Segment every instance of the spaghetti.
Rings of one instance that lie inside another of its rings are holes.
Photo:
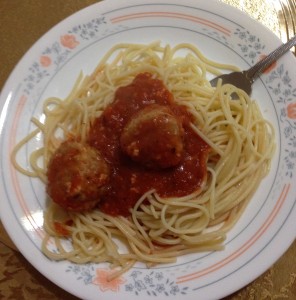
[[[47,234],[42,244],[42,251],[50,258],[57,260],[68,260],[76,263],[97,262],[109,262],[114,267],[121,267],[114,276],[126,271],[136,262],[142,262],[150,266],[161,263],[173,263],[179,255],[204,251],[221,250],[227,233],[241,216],[249,201],[262,180],[268,172],[274,148],[274,132],[270,123],[264,119],[256,103],[244,92],[231,85],[223,85],[219,82],[217,88],[212,88],[206,77],[208,73],[218,75],[222,69],[237,70],[234,67],[213,62],[204,57],[197,48],[189,44],[180,44],[172,48],[168,45],[163,48],[158,42],[147,45],[129,44],[118,44],[105,55],[91,75],[84,77],[80,75],[67,99],[49,98],[44,103],[45,122],[42,123],[36,119],[32,120],[37,129],[17,145],[12,154],[12,161],[17,169],[27,175],[38,177],[47,185],[47,166],[53,154],[63,141],[74,138],[82,142],[86,142],[93,123],[112,102],[118,88],[129,85],[139,73],[148,73],[162,81],[179,105],[185,106],[192,116],[191,129],[211,147],[207,162],[207,180],[201,188],[187,195],[175,197],[161,197],[153,187],[141,196],[130,210],[130,216],[113,216],[96,209],[85,212],[75,212],[63,211],[51,201],[44,213],[44,227]],[[31,154],[30,161],[32,170],[28,171],[18,164],[16,158],[17,151],[40,131],[43,135],[44,147]],[[232,93],[238,94],[238,100],[232,100]],[[39,164],[41,158],[43,163]]]

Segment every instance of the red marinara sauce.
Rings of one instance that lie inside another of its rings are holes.
[[[88,143],[99,151],[103,157],[111,167],[111,173],[109,182],[98,205],[99,209],[104,212],[111,215],[121,215],[126,216],[130,214],[129,211],[143,194],[151,189],[155,189],[158,194],[163,197],[178,197],[187,195],[199,189],[206,179],[207,171],[206,164],[210,148],[208,144],[191,129],[190,124],[192,120],[192,116],[185,107],[175,103],[173,96],[166,88],[161,80],[154,79],[150,73],[142,73],[137,75],[131,84],[120,88],[116,91],[114,101],[104,111],[100,117],[95,120],[90,130]],[[123,129],[132,116],[140,110],[151,104],[157,104],[169,106],[174,115],[181,121],[184,132],[184,147],[183,156],[180,164],[175,167],[164,169],[147,169],[142,165],[133,161],[126,155],[122,151],[120,147],[120,137]]]

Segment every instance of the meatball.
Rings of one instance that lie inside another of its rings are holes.
[[[181,162],[183,154],[183,130],[181,122],[173,113],[169,107],[157,104],[152,104],[142,109],[132,116],[123,129],[120,139],[120,143],[122,151],[129,156],[132,160],[141,164],[148,168],[155,169],[162,169],[172,167],[177,165]]]
[[[109,180],[109,167],[98,151],[94,148],[88,145],[74,141],[66,141],[60,145],[52,157],[48,165],[47,175],[48,181],[47,188],[47,192],[51,199],[66,210],[75,211],[80,211],[89,210],[95,207],[100,200],[103,189]]]

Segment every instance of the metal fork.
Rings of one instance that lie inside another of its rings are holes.
[[[249,69],[241,72],[233,72],[228,74],[224,74],[217,77],[211,80],[210,83],[214,88],[217,84],[219,79],[221,79],[223,84],[231,84],[245,91],[249,95],[251,94],[253,82],[257,79],[258,76],[280,57],[290,49],[296,45],[296,35],[287,42],[276,49],[263,59],[257,63]]]

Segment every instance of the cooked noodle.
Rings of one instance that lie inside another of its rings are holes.
[[[56,213],[60,210],[54,203],[45,208],[44,227],[47,234],[42,244],[42,251],[49,257],[55,260],[68,260],[76,263],[97,262],[110,262],[113,267],[121,267],[117,275],[127,270],[136,262],[143,262],[150,266],[161,263],[173,263],[179,255],[204,251],[221,250],[227,233],[240,217],[264,176],[268,173],[274,147],[274,132],[270,123],[264,119],[256,103],[244,92],[230,85],[221,85],[221,81],[216,88],[211,87],[206,77],[209,73],[216,75],[223,69],[236,70],[232,66],[218,64],[207,59],[191,44],[180,44],[172,48],[168,46],[162,47],[158,42],[147,45],[121,44],[111,49],[103,58],[91,76],[82,77],[82,73],[77,80],[72,91],[66,99],[50,98],[44,102],[45,123],[41,124],[37,119],[32,119],[37,129],[16,146],[12,155],[12,161],[17,169],[27,175],[39,177],[46,185],[46,167],[50,158],[62,141],[71,137],[78,137],[82,142],[86,140],[87,134],[93,121],[100,116],[106,106],[111,103],[118,87],[130,84],[137,74],[147,72],[162,80],[177,102],[186,106],[195,119],[191,126],[212,148],[207,164],[208,179],[201,192],[196,192],[184,197],[162,198],[152,189],[140,198],[132,210],[130,217],[112,217],[96,209],[90,212],[80,213],[67,212],[65,218],[74,222],[63,227],[69,234],[68,238],[61,237],[55,230]],[[43,133],[44,147],[33,152],[30,158],[31,170],[24,169],[17,163],[16,156],[18,150],[39,132]],[[231,100],[234,92],[238,95],[238,100]],[[41,157],[44,163],[38,163]]]

